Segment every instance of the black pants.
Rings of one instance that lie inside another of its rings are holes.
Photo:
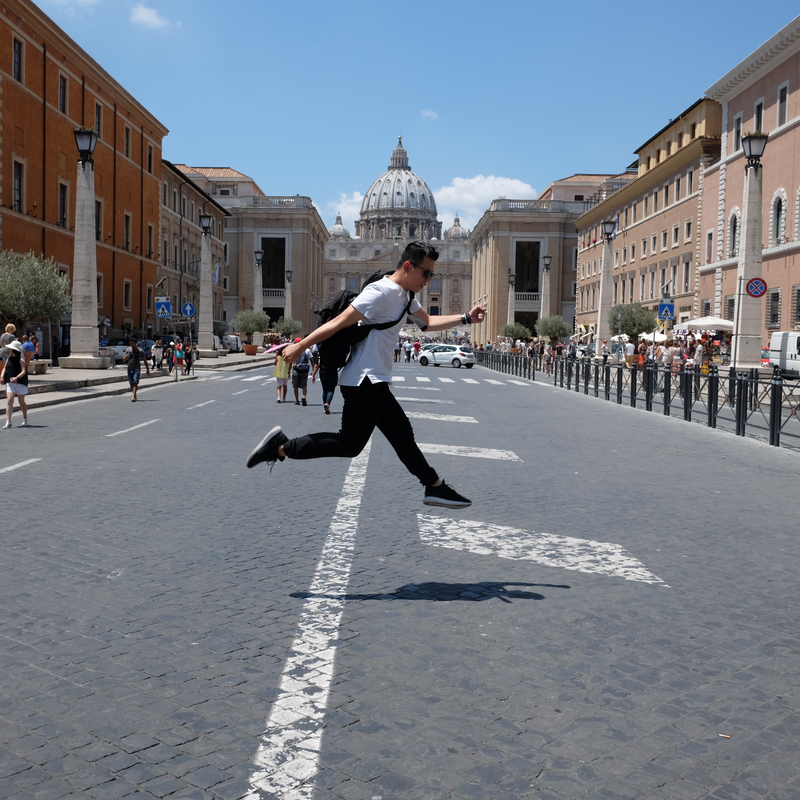
[[[314,433],[293,439],[284,444],[284,454],[291,459],[308,459],[330,457],[354,458],[362,451],[376,427],[384,435],[408,470],[419,479],[423,486],[428,487],[438,480],[437,473],[427,462],[415,441],[412,427],[402,408],[392,393],[388,383],[372,383],[367,377],[358,387],[340,386],[344,401],[341,428],[338,433],[326,432]]]

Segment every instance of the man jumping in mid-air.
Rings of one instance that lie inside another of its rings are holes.
[[[340,372],[339,381],[344,402],[341,427],[338,433],[322,432],[289,439],[278,426],[270,431],[247,458],[248,468],[264,461],[272,465],[277,461],[331,457],[354,458],[362,451],[376,427],[383,433],[407,469],[418,478],[425,488],[424,504],[464,509],[472,502],[459,494],[442,480],[428,463],[416,443],[410,422],[390,389],[394,349],[405,318],[403,311],[408,304],[409,292],[419,293],[433,276],[438,253],[433,246],[416,240],[407,246],[394,273],[368,285],[344,312],[283,351],[285,360],[291,364],[308,348],[329,338],[338,331],[364,320],[370,325],[398,320],[396,325],[382,330],[372,330],[367,337],[353,348],[350,359]],[[420,322],[422,330],[435,331],[483,321],[486,311],[483,306],[476,306],[466,314],[429,316],[414,298],[408,312]]]

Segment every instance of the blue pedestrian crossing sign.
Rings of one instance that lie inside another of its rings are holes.
[[[188,302],[183,304],[182,308],[182,312],[185,317],[193,317],[195,313],[195,306],[191,303]]]
[[[674,313],[674,302],[665,302],[663,301],[659,303],[658,319],[662,321],[674,321],[675,318]]]
[[[155,299],[156,313],[156,318],[165,319],[171,318],[171,301],[169,297],[158,297]]]

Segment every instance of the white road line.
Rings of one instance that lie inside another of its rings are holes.
[[[249,389],[245,389],[234,393],[232,393],[232,396],[240,395],[249,391]]]
[[[127,429],[122,430],[117,432],[104,435],[107,437],[114,437],[137,429],[145,427],[154,423],[160,421],[160,419],[154,419],[147,422],[145,422]]]
[[[469,416],[445,415],[439,414],[407,411],[406,416],[410,418],[419,419],[425,419],[450,422],[473,423],[478,423],[477,419]]]
[[[462,378],[461,380],[466,383],[471,384],[477,384],[481,383],[477,380],[468,378]]]
[[[431,545],[518,560],[530,560],[544,565],[582,572],[621,577],[627,580],[656,584],[669,588],[666,583],[650,571],[619,544],[527,531],[509,527],[461,519],[455,520],[417,514],[421,541]]]
[[[415,391],[429,391],[442,392],[441,388],[437,387],[419,386],[405,386],[400,388],[404,391],[412,390]]]
[[[453,379],[444,377],[440,377],[438,380],[441,382],[446,383],[452,383],[456,382]]]
[[[423,403],[452,404],[456,401],[446,399],[434,398],[406,397],[399,397],[399,396],[395,398],[399,401],[405,401]]]
[[[417,376],[416,379],[419,382],[429,382],[432,380],[428,377],[420,376]]]
[[[497,385],[504,385],[504,382],[491,379],[484,379],[484,381],[490,384]]]
[[[370,447],[369,442],[360,455],[353,460],[346,476],[342,495],[333,514],[328,533],[298,624],[298,631],[282,674],[279,688],[281,693],[274,702],[255,759],[256,768],[250,778],[251,791],[245,796],[246,800],[258,800],[264,791],[286,800],[312,800],[315,785],[306,782],[317,773],[328,693],[333,676],[337,641],[345,594],[349,581],[353,548]]]
[[[531,382],[522,381],[510,379],[509,378],[508,383],[509,383],[522,386],[530,386]]]
[[[262,375],[258,375],[260,376],[250,377],[242,379],[241,378],[242,382],[249,382],[254,381],[263,380],[264,376]]]
[[[405,377],[399,376],[392,376],[392,382],[403,382],[405,381]]]
[[[485,458],[498,460],[523,461],[512,451],[502,450],[498,449],[432,444],[419,443],[420,450],[424,453],[428,453],[459,456],[466,457]]]
[[[187,410],[190,410],[202,407],[210,404],[216,402],[216,400],[210,400],[187,408]]]
[[[34,458],[6,467],[0,469],[0,473],[4,473],[9,472],[22,467],[42,460],[41,458]]]

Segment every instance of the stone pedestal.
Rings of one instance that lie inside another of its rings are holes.
[[[83,164],[79,162],[77,168],[72,301],[72,322],[70,332],[70,356],[60,359],[61,365],[68,368],[91,369],[103,369],[110,366],[108,357],[99,357],[98,313],[95,224],[95,202],[93,164],[90,160]]]
[[[198,314],[198,348],[201,354],[209,352],[217,353],[213,348],[213,303],[211,250],[210,233],[201,235],[201,260],[200,283],[200,296]]]
[[[751,167],[746,170],[744,189],[742,229],[740,236],[740,253],[737,274],[737,307],[734,316],[734,332],[732,346],[732,362],[735,367],[738,363],[759,364],[761,355],[764,297],[755,298],[748,295],[746,289],[748,282],[753,278],[762,278],[762,168],[757,171]]]
[[[515,325],[515,286],[509,284],[508,289],[508,301],[507,324],[511,326]]]
[[[546,318],[552,316],[551,311],[551,288],[550,268],[544,268],[542,274],[542,283],[540,297],[540,318]]]
[[[209,358],[213,358],[215,359],[219,357],[219,351],[214,349],[208,349],[198,348],[199,357],[204,359]]]

